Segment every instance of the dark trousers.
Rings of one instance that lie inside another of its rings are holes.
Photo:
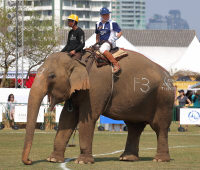
[[[75,55],[71,56],[71,58],[81,60],[82,56],[81,52],[77,52]]]

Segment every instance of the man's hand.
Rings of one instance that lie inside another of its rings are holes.
[[[74,50],[72,51],[70,51],[71,56],[72,55],[75,55],[76,53],[76,51]]]
[[[111,43],[115,43],[118,38],[119,37],[112,37],[110,40]]]

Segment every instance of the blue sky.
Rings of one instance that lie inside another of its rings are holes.
[[[165,16],[169,13],[169,10],[180,10],[181,12],[181,17],[187,21],[189,25],[191,30],[196,30],[196,33],[199,40],[200,40],[200,0],[146,0],[146,22],[148,23],[149,18],[153,16],[155,14],[159,14]]]

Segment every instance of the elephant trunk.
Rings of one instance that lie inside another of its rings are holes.
[[[37,118],[40,106],[41,103],[44,97],[47,93],[47,88],[45,85],[45,81],[44,77],[40,75],[40,76],[37,75],[35,79],[32,87],[30,91],[28,103],[28,113],[27,118],[26,133],[24,147],[22,155],[22,162],[26,165],[30,165],[32,162],[28,157],[32,144],[36,123]]]

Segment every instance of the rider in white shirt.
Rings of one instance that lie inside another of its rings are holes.
[[[96,23],[96,31],[95,29],[96,36],[96,42],[98,42],[104,40],[108,41],[112,44],[112,48],[116,47],[116,40],[120,38],[122,34],[121,28],[119,26],[115,21],[111,20],[109,15],[111,12],[105,7],[103,7],[100,11],[101,18],[99,22]],[[106,57],[107,57],[109,61],[113,64],[114,68],[113,73],[117,73],[121,68],[117,61],[114,59],[113,55],[109,52],[111,48],[110,44],[106,42],[102,44],[100,48],[100,52]]]

